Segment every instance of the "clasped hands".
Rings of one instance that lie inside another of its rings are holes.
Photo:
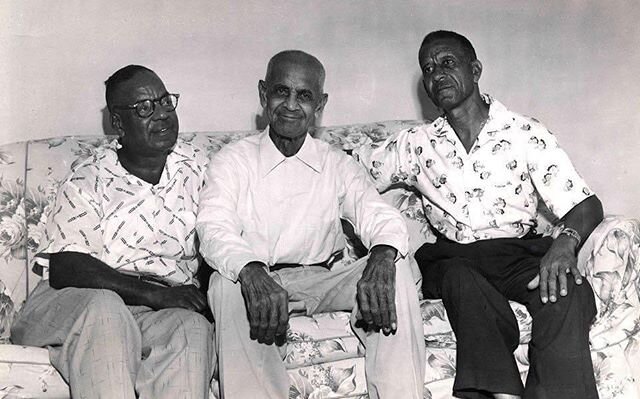
[[[553,303],[557,301],[558,295],[562,296],[566,296],[568,292],[567,283],[567,275],[571,273],[577,286],[582,284],[582,277],[577,266],[577,262],[575,242],[572,238],[565,235],[561,235],[554,240],[551,246],[540,262],[540,271],[538,275],[528,283],[527,288],[532,290],[539,287],[541,301],[545,303],[549,302]]]
[[[239,273],[239,279],[250,325],[250,338],[268,345],[285,341],[289,317],[288,292],[270,277],[263,263],[259,262],[249,262]],[[380,245],[372,248],[361,278],[357,284],[357,299],[362,319],[369,328],[382,330],[386,334],[394,333],[397,328],[397,320],[395,304],[395,264],[396,250],[389,246]]]

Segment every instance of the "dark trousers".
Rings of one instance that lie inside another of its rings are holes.
[[[483,398],[492,397],[491,393],[506,393],[520,395],[528,399],[589,399],[598,398],[589,347],[589,327],[596,313],[593,289],[584,278],[580,286],[568,275],[568,294],[555,302],[541,303],[538,289],[528,291],[527,284],[538,274],[540,261],[553,241],[550,237],[530,236],[525,238],[484,240],[469,244],[459,244],[440,236],[434,244],[424,244],[415,255],[423,276],[423,293],[426,298],[442,299],[457,342],[456,359],[456,374],[453,390],[454,396],[465,398]],[[523,303],[533,318],[532,335],[529,345],[529,358],[530,366],[525,386],[523,388],[513,353],[519,343],[519,331],[516,319],[507,300]]]

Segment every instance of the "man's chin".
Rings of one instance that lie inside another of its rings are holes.
[[[287,123],[276,123],[269,126],[278,136],[289,138],[292,139],[302,136],[306,135],[308,129],[300,124],[296,123],[297,124]]]

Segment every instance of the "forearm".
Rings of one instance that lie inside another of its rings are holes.
[[[575,250],[577,251],[586,240],[592,232],[603,219],[603,209],[600,200],[594,195],[587,198],[572,209],[561,219],[565,228],[573,229],[580,235],[580,243],[577,244]],[[565,234],[561,234],[556,240],[578,243],[576,240],[570,237]],[[571,238],[570,241],[566,238]]]
[[[51,287],[58,289],[69,287],[103,289],[114,291],[122,298],[127,305],[139,305],[152,306],[151,296],[160,292],[164,287],[142,281],[135,277],[122,274],[89,254],[74,252],[61,252],[50,255],[49,274],[49,280]]]

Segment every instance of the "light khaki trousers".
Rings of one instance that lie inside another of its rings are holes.
[[[350,265],[337,264],[330,270],[316,266],[304,266],[297,268],[283,269],[269,274],[289,293],[290,308],[305,308],[307,315],[335,310],[351,310],[351,326],[366,349],[365,366],[369,397],[373,399],[422,399],[425,367],[425,352],[422,323],[416,288],[408,260],[400,260],[396,265],[396,307],[398,322],[397,333],[388,336],[374,332],[367,332],[354,326],[357,314],[356,297],[356,285],[366,265],[366,257]],[[260,398],[279,399],[288,398],[290,384],[279,346],[262,344],[250,339],[250,329],[240,283],[234,283],[214,271],[210,281],[208,296],[216,324],[216,340],[219,364],[219,377],[222,399]]]
[[[202,315],[185,309],[173,308],[156,311],[144,306],[127,306],[117,294],[108,290],[69,288],[58,290],[49,287],[48,281],[42,281],[30,296],[12,329],[12,339],[14,343],[48,348],[51,362],[70,386],[71,394],[74,399],[106,399],[207,398],[214,363],[213,344],[213,327]]]

